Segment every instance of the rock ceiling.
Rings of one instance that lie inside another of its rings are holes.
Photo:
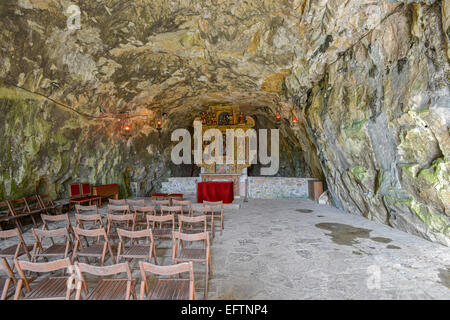
[[[10,31],[2,34],[2,63],[0,76],[34,91],[38,91],[87,114],[99,115],[103,113],[114,114],[122,110],[129,110],[137,114],[151,114],[157,108],[163,108],[170,114],[185,114],[186,110],[196,113],[199,108],[216,103],[232,103],[240,105],[246,111],[258,113],[258,107],[269,107],[273,113],[282,112],[288,119],[296,112],[291,103],[301,98],[314,81],[320,80],[325,66],[336,60],[338,56],[357,42],[403,5],[402,1],[359,0],[349,1],[334,0],[252,1],[193,1],[137,0],[133,1],[113,0],[86,1],[78,4],[81,12],[81,29],[69,30],[66,23],[70,16],[68,9],[73,2],[62,0],[8,0],[0,5],[3,21]]]

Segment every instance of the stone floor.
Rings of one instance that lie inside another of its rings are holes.
[[[307,199],[284,199],[280,200],[250,200],[242,205],[240,210],[225,210],[225,229],[222,235],[218,231],[212,243],[213,276],[210,281],[208,299],[450,299],[450,249],[403,232],[370,221],[359,216],[343,213],[332,207],[319,205]],[[160,264],[170,264],[171,242],[159,243],[158,255]],[[197,298],[203,298],[204,278],[204,266],[198,265],[195,270]],[[31,232],[27,231],[24,238],[29,243],[33,242]],[[138,266],[133,263],[134,277],[139,278]]]

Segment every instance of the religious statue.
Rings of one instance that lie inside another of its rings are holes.
[[[201,119],[202,125],[206,125],[208,122],[207,118],[207,114],[205,112],[201,112]]]
[[[211,114],[211,123],[212,125],[216,125],[218,124],[216,116],[216,114],[217,113],[213,112]]]
[[[246,122],[246,118],[243,112],[240,112],[238,122],[239,120],[239,124],[245,124]]]

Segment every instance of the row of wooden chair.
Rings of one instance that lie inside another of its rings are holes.
[[[136,288],[137,279],[133,278],[129,263],[123,263],[100,267],[78,262],[72,263],[70,257],[50,262],[37,263],[21,260],[14,260],[20,278],[17,282],[14,299],[53,300],[69,300],[75,294],[75,300],[122,300],[137,299]],[[139,296],[139,300],[195,300],[194,272],[192,261],[168,266],[159,266],[141,261],[139,265],[141,278]],[[51,275],[40,282],[32,288],[32,283],[24,272],[45,273],[54,272],[60,270],[70,275],[55,276]],[[92,285],[88,285],[86,274],[97,276],[98,280]],[[163,276],[170,276],[170,278],[157,278],[151,284],[148,274]],[[103,278],[109,276],[118,275],[125,272],[126,278]],[[179,277],[182,273],[189,273],[189,279]],[[178,278],[172,277],[178,274]]]
[[[62,205],[54,203],[48,195],[36,195],[29,197],[25,197],[15,200],[7,200],[0,202],[0,230],[2,230],[1,223],[6,223],[13,222],[20,231],[23,231],[23,225],[21,220],[27,217],[30,217],[34,225],[37,226],[36,216],[37,216],[43,213],[48,214],[52,213],[55,214],[62,212]]]

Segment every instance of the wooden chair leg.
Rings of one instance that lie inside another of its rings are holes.
[[[204,300],[207,300],[208,292],[208,288],[209,272],[209,265],[207,260],[205,263],[205,285],[204,296]]]

